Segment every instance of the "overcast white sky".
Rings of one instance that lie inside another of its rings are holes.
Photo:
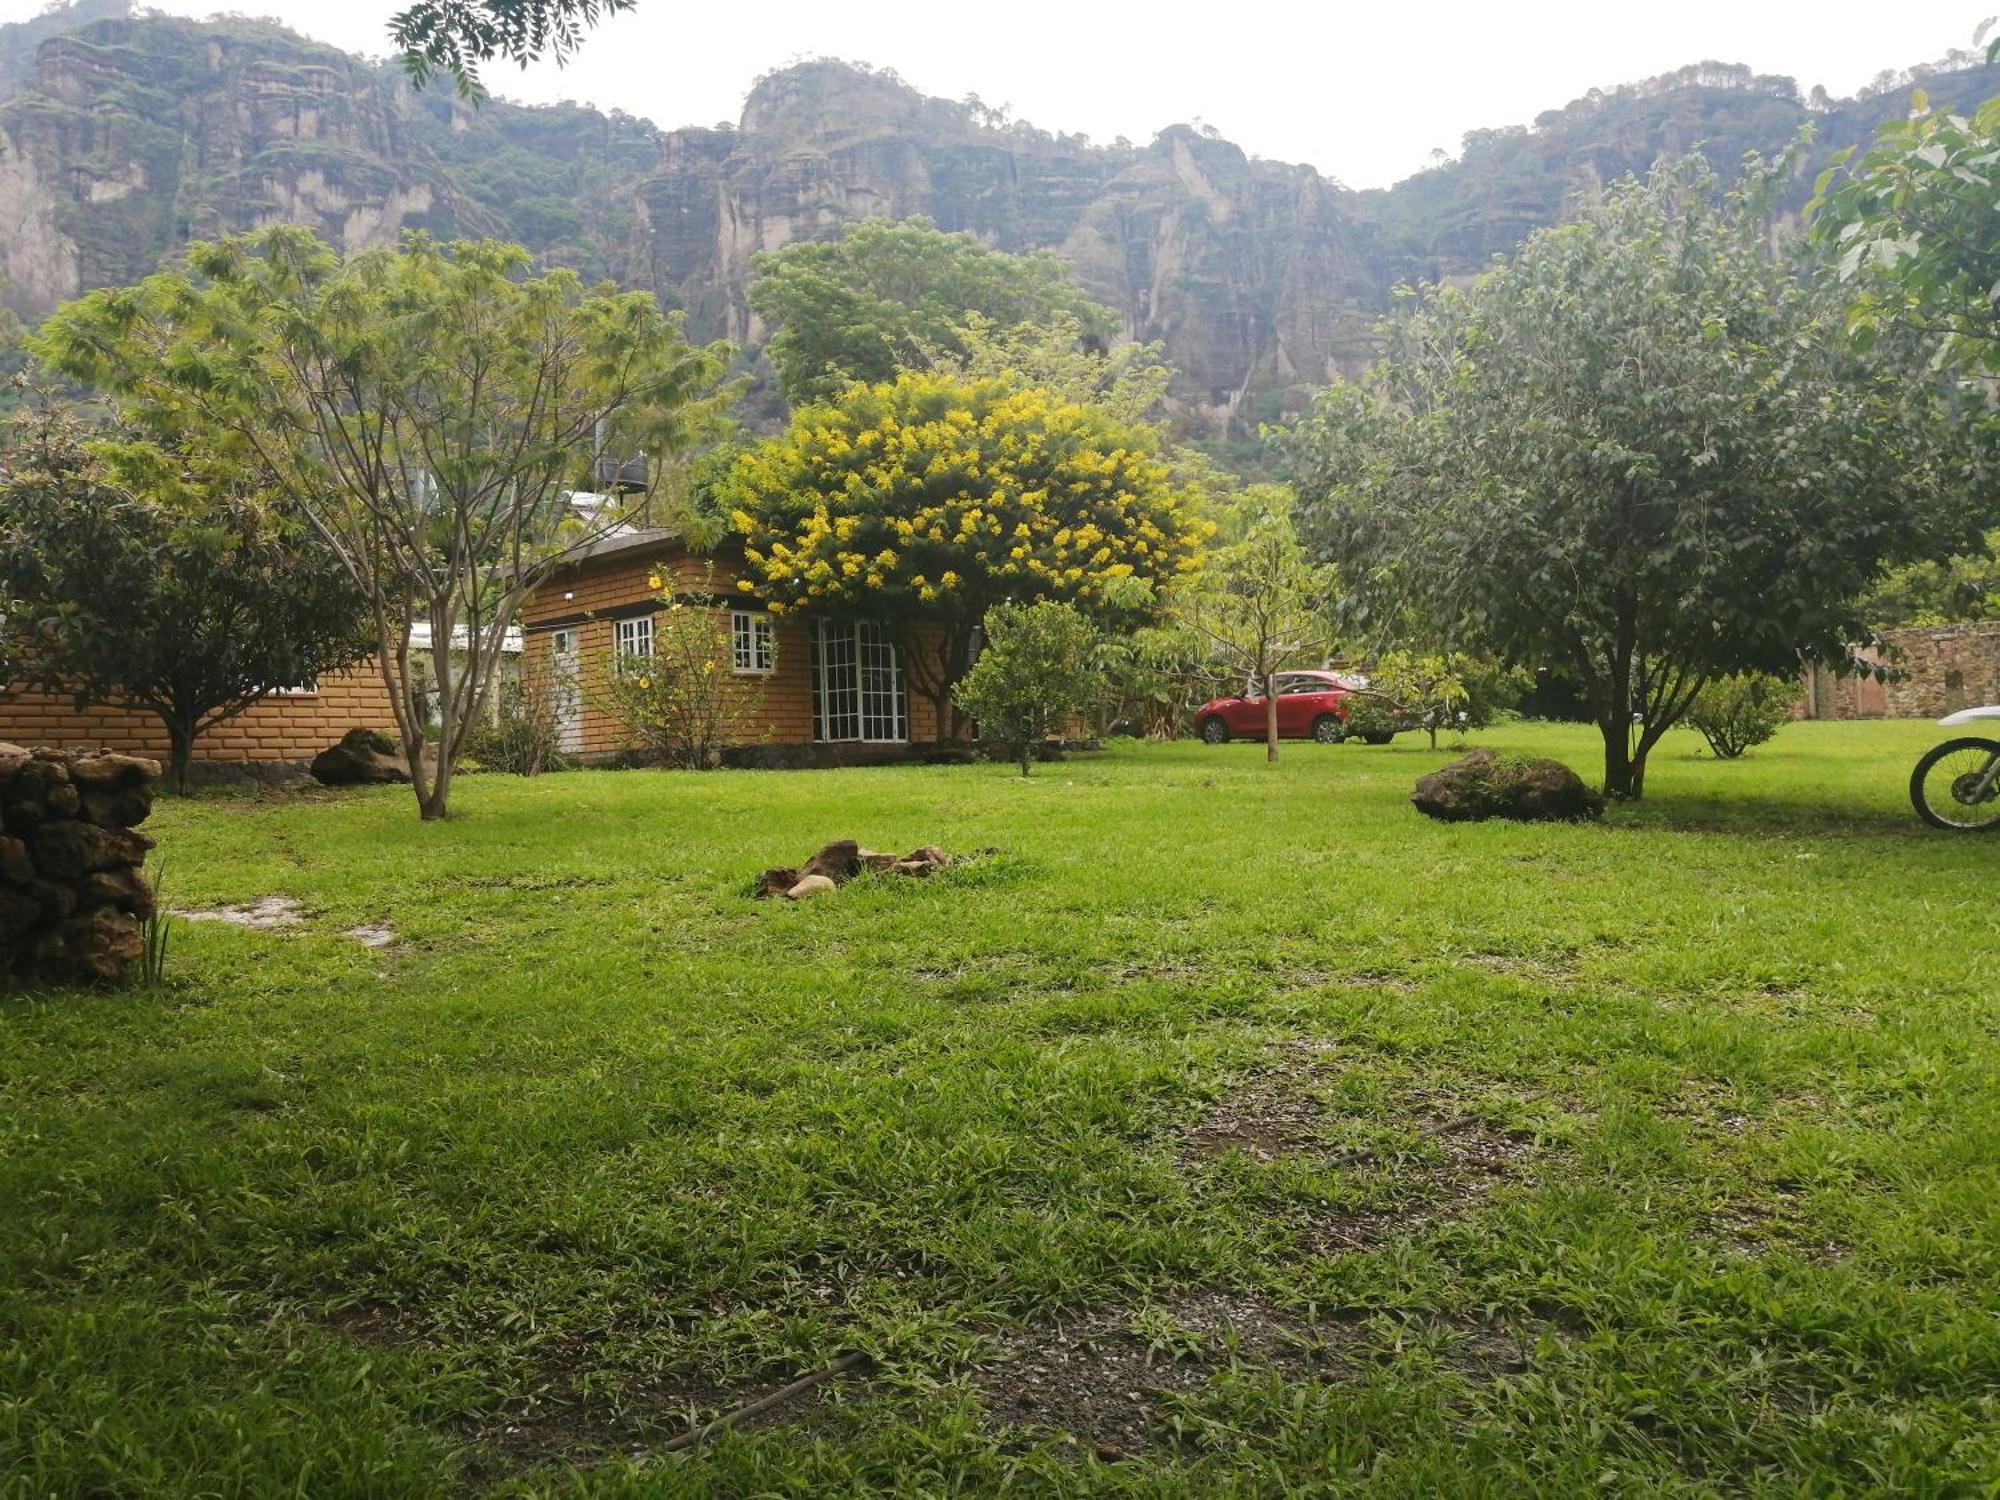
[[[2000,0],[1687,0],[1671,5],[1623,0],[1517,0],[1513,3],[1269,0],[1260,5],[1023,0],[961,8],[936,0],[770,0],[718,5],[709,0],[639,0],[637,11],[606,21],[568,68],[494,69],[488,81],[496,93],[534,103],[571,98],[644,116],[665,127],[734,119],[756,74],[805,56],[834,55],[891,67],[923,91],[954,98],[973,92],[1045,128],[1145,141],[1166,124],[1200,118],[1257,156],[1309,163],[1355,187],[1382,186],[1422,168],[1434,146],[1455,153],[1465,130],[1523,123],[1584,93],[1714,57],[1849,95],[1880,71],[1929,61],[1969,41]],[[406,0],[242,0],[240,11],[274,15],[299,31],[370,56],[387,53],[386,18]],[[217,0],[151,0],[156,8],[194,16],[218,10]],[[42,9],[44,0],[0,0],[0,20],[20,20]]]

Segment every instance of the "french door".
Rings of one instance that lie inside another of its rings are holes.
[[[907,698],[896,637],[888,628],[874,622],[816,620],[813,647],[813,701],[814,739],[824,742],[905,742],[908,738]]]

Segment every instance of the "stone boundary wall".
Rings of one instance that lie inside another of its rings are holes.
[[[1960,709],[2000,702],[2000,620],[1941,627],[1912,627],[1883,632],[1890,649],[1884,656],[1900,675],[1896,680],[1882,682],[1838,677],[1822,667],[1806,673],[1800,717],[1821,719],[1914,718],[1935,719]]]
[[[115,753],[23,748],[0,742],[0,972],[54,982],[118,981],[144,948],[140,923],[155,912],[154,891],[141,866],[154,841],[134,830],[149,814],[161,766],[155,761]]]

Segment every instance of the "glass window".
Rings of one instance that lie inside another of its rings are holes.
[[[614,649],[616,658],[650,658],[653,653],[653,620],[650,615],[636,618],[616,621],[614,625]]]
[[[755,611],[731,611],[732,660],[734,673],[743,674],[768,674],[775,669],[775,652],[773,623],[769,615]]]

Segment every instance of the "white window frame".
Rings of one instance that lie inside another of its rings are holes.
[[[654,653],[654,620],[650,614],[615,620],[613,626],[614,661],[620,665],[631,661],[651,659]]]
[[[768,612],[748,610],[731,610],[730,617],[732,671],[735,675],[765,676],[774,673],[776,655],[774,622]]]

